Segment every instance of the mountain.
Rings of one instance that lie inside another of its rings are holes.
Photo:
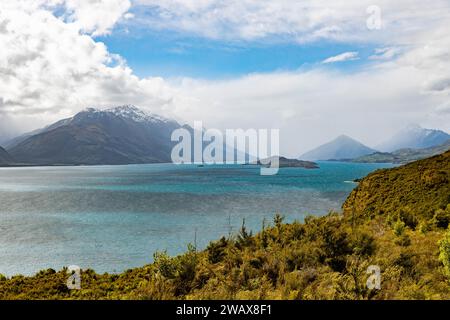
[[[13,158],[10,155],[4,148],[0,147],[0,165],[4,165],[11,164],[15,162]]]
[[[386,152],[390,152],[401,149],[410,148],[418,149],[431,147],[440,145],[444,143],[450,139],[450,135],[445,132],[440,130],[430,129],[423,128],[418,125],[409,125],[400,131],[387,141],[377,146],[377,149]]]
[[[335,139],[301,155],[299,159],[308,160],[333,160],[352,159],[358,157],[376,152],[376,150],[372,149],[353,139],[345,135],[341,135]]]
[[[420,149],[411,149],[413,148],[400,149],[390,153],[388,152],[376,152],[372,154],[359,157],[351,160],[351,162],[364,163],[389,163],[404,164],[413,161],[433,156],[444,152],[450,149],[450,139],[444,143],[440,145],[432,147]]]
[[[39,129],[26,133],[14,138],[7,141],[3,144],[5,149],[11,149],[27,139],[35,135],[49,131],[50,131],[57,128],[70,122],[72,118],[66,118],[68,119],[63,119],[57,122],[43,128]]]
[[[351,193],[343,205],[344,214],[370,218],[381,215],[394,221],[400,219],[406,224],[413,227],[422,220],[431,220],[438,209],[446,209],[450,199],[450,150],[442,154],[429,158],[413,162],[396,168],[377,170],[361,180],[358,185]]]
[[[88,165],[101,164],[122,164],[170,162],[171,151],[174,144],[170,139],[173,130],[182,127],[178,122],[152,114],[146,113],[131,104],[105,110],[100,110],[89,108],[68,119],[61,120],[45,128],[21,137],[14,142],[9,144],[8,152],[19,162],[41,165],[50,164],[73,165],[84,164]]]

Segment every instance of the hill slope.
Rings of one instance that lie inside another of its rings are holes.
[[[442,154],[429,158],[417,161],[395,168],[378,170],[361,180],[359,184],[351,193],[343,205],[344,214],[368,217],[373,217],[379,215],[388,215],[395,219],[400,217],[409,221],[412,226],[425,219],[431,219],[437,209],[444,209],[450,201],[450,150]]]
[[[6,150],[1,147],[0,148],[0,165],[4,165],[13,163],[15,162],[14,160]]]
[[[376,150],[372,149],[353,139],[345,135],[341,135],[335,139],[301,155],[299,158],[303,160],[334,160],[351,159],[376,152]]]

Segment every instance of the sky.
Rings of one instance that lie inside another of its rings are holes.
[[[205,127],[221,129],[280,129],[280,148],[283,155],[294,157],[341,134],[346,134],[370,146],[376,146],[407,125],[414,124],[450,131],[450,1],[388,0],[302,0],[27,0],[1,0],[0,5],[0,142],[72,115],[88,107],[104,108],[125,104],[133,104],[143,109],[192,125],[194,121],[202,121]]]

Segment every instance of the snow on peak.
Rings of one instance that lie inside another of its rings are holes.
[[[94,108],[88,108],[83,111],[93,113],[109,113],[122,118],[130,119],[136,122],[170,122],[171,120],[158,115],[152,113],[146,112],[133,105],[124,105],[102,110]]]
[[[170,120],[161,116],[152,113],[146,112],[133,105],[124,105],[104,110],[107,112],[113,113],[114,115],[119,116],[125,118],[131,119],[136,122],[169,122]]]

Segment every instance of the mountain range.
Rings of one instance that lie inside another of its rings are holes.
[[[312,161],[317,160],[336,160],[351,159],[376,152],[376,150],[366,146],[358,141],[345,135],[340,135],[340,136],[331,141],[320,146],[312,150],[301,155],[299,159]]]
[[[450,149],[450,139],[440,145],[426,148],[419,149],[409,148],[400,149],[392,152],[377,152],[350,160],[351,162],[364,163],[388,163],[403,164],[440,154]]]
[[[18,164],[23,165],[89,165],[102,164],[109,165],[171,162],[171,152],[176,142],[171,142],[171,135],[174,130],[183,127],[192,133],[193,129],[187,125],[183,126],[176,121],[143,111],[131,104],[104,110],[88,108],[69,118],[63,119],[43,128],[24,134],[4,143],[4,149],[0,147],[0,165]],[[449,149],[450,135],[440,130],[426,129],[416,125],[411,125],[401,130],[376,150],[346,135],[342,135],[329,142],[301,155],[299,159],[311,161],[320,160],[340,160],[358,162],[382,162],[405,163],[443,152]],[[224,152],[231,147],[224,144]],[[386,153],[377,150],[395,150]]]
[[[390,139],[377,147],[376,150],[365,145],[356,140],[345,135],[342,135],[331,141],[301,155],[299,158],[305,160],[339,160],[357,162],[380,162],[405,163],[435,155],[447,151],[450,147],[450,135],[445,132],[440,130],[423,128],[417,125],[410,125],[401,130]]]
[[[401,130],[391,138],[380,145],[376,146],[376,149],[383,152],[392,152],[401,149],[410,148],[415,149],[419,149],[432,147],[440,145],[444,143],[450,139],[450,135],[445,132],[440,130],[423,128],[417,124],[413,124],[406,127]]]

